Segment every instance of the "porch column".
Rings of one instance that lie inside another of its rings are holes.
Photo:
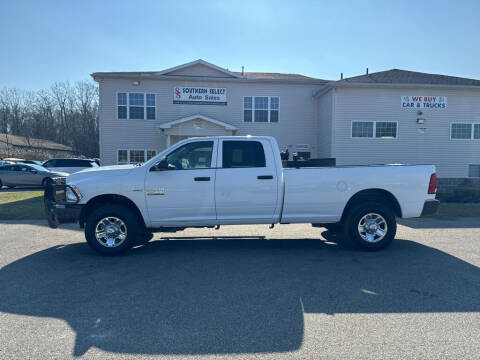
[[[170,147],[171,142],[171,138],[170,135],[167,135],[166,142],[166,148]]]

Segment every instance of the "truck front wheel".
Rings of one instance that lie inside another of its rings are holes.
[[[354,205],[348,212],[345,219],[345,230],[347,236],[354,245],[363,249],[370,250],[378,250],[383,248],[390,244],[394,238],[396,233],[396,219],[393,210],[388,207],[376,202],[367,202],[362,204]]]
[[[136,214],[126,206],[118,205],[103,205],[94,210],[86,219],[85,230],[85,236],[88,243],[95,251],[105,255],[114,255],[119,254],[129,249],[136,244],[140,229],[142,229],[140,222]]]

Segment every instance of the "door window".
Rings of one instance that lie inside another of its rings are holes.
[[[200,141],[186,144],[180,147],[167,155],[166,159],[169,169],[176,170],[211,168],[211,164],[213,148],[213,141]]]
[[[16,171],[27,172],[31,169],[27,166],[19,166],[21,165],[17,166]]]
[[[261,143],[257,141],[223,141],[223,155],[222,168],[244,168],[265,167],[266,165],[265,155],[263,147]]]

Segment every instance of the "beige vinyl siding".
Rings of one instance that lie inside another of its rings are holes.
[[[337,88],[335,97],[334,122],[334,154],[339,165],[373,164],[384,163],[436,164],[439,177],[468,177],[468,164],[480,164],[480,140],[450,140],[450,128],[452,122],[480,122],[480,91],[467,89],[444,89],[427,86],[423,88],[414,87],[410,88]],[[351,121],[392,121],[398,123],[397,139],[379,139],[351,138]],[[448,97],[448,105],[446,110],[432,109],[421,109],[424,115],[417,115],[417,109],[401,109],[400,100],[402,95],[435,95]],[[419,130],[416,121],[418,117],[425,119],[427,130],[423,135]]]
[[[160,124],[193,115],[200,114],[232,125],[238,128],[236,135],[262,135],[275,136],[282,150],[291,144],[290,153],[294,151],[295,144],[310,144],[313,157],[317,155],[317,140],[316,101],[313,97],[314,92],[318,89],[318,85],[310,84],[262,83],[250,83],[239,81],[219,81],[205,80],[193,81],[187,80],[142,80],[139,86],[132,86],[132,80],[120,79],[104,79],[100,83],[101,104],[100,108],[101,158],[104,165],[117,163],[117,149],[153,149],[159,151],[166,147],[166,138],[158,127]],[[117,92],[143,92],[156,94],[156,120],[117,120]],[[227,105],[195,105],[173,104],[173,86],[193,86],[222,87],[227,88]],[[243,96],[276,96],[280,98],[279,123],[243,123]]]
[[[318,156],[321,158],[327,158],[332,156],[332,127],[333,105],[334,96],[333,98],[334,89],[331,89],[320,97],[318,100],[318,141],[317,139],[318,147]]]

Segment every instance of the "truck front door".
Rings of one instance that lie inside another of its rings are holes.
[[[216,182],[215,191],[217,219],[219,224],[251,223],[268,223],[272,222],[277,204],[278,190],[277,172],[275,166],[275,161],[271,149],[271,144],[265,140],[240,140],[226,139],[219,142],[219,154],[217,162]]]
[[[153,226],[178,226],[191,224],[198,225],[214,225],[216,221],[214,193],[216,151],[218,140],[207,140],[190,142],[173,149],[165,158],[169,168],[157,172],[153,166],[147,173],[145,183],[145,190],[146,202],[150,218]]]

